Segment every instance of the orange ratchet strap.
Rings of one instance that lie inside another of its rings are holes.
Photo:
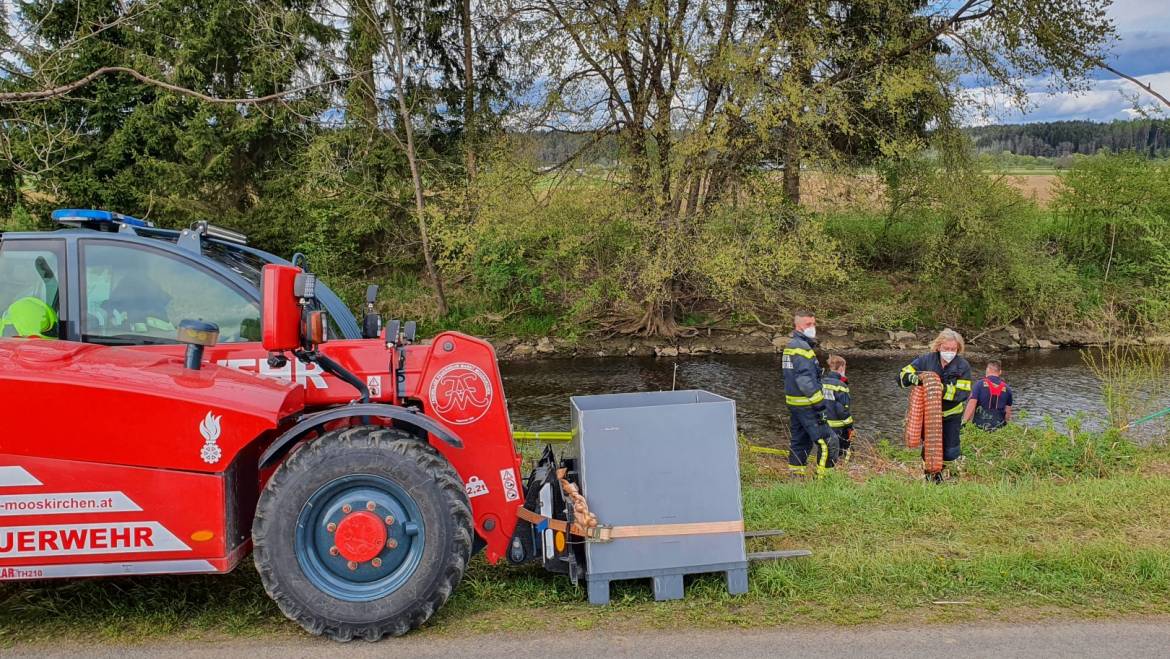
[[[718,522],[618,526],[614,527],[600,525],[592,529],[585,528],[578,524],[569,524],[564,521],[549,518],[529,510],[522,506],[517,509],[517,517],[534,525],[545,521],[551,529],[598,542],[608,542],[616,539],[677,536],[689,535],[744,532],[744,524],[742,520]]]

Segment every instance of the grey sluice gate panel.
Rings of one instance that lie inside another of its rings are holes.
[[[630,526],[738,521],[742,520],[735,401],[704,390],[572,396],[573,457],[577,457],[581,491],[602,524],[613,526]],[[746,590],[746,553],[743,533],[706,534],[619,539],[610,543],[586,543],[586,574],[592,601],[608,599],[608,581],[644,577],[654,578],[656,598],[665,599],[681,596],[682,575],[701,572],[727,571],[731,592]]]

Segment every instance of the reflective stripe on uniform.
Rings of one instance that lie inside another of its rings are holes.
[[[793,473],[803,475],[806,473],[806,468],[802,465],[789,465],[789,470]]]
[[[956,381],[955,386],[958,390],[971,392],[972,388],[972,381],[968,379],[960,379]]]
[[[826,383],[822,385],[823,389],[826,389],[837,392],[849,393],[849,387],[841,385],[836,385]]]
[[[785,395],[786,404],[790,406],[809,406],[821,403],[824,399],[822,391],[818,391],[810,397]]]
[[[946,385],[945,390],[943,397],[944,400],[954,400],[956,393],[956,385]]]
[[[810,359],[816,359],[816,355],[814,351],[810,349],[805,349],[788,347],[783,350],[783,355],[795,355],[804,357]]]
[[[900,372],[899,379],[899,383],[903,388],[906,387],[905,381],[905,377],[908,375],[917,373],[917,370],[911,363],[903,368]]]
[[[817,468],[818,472],[822,472],[826,468],[829,450],[827,442],[823,438],[817,440],[817,441],[821,448],[820,455],[819,455]]]
[[[850,424],[854,423],[852,416],[850,416],[843,420],[828,420],[828,425],[833,428],[840,428]]]
[[[952,415],[958,414],[964,411],[965,407],[965,403],[961,403],[947,410],[944,410],[941,415],[943,417],[954,416]]]

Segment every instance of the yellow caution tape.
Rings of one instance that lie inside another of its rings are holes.
[[[553,431],[531,432],[513,431],[513,440],[529,441],[569,442],[572,438],[572,433],[567,431]]]
[[[748,451],[752,453],[756,453],[781,456],[788,456],[789,452],[787,449],[782,449],[758,446],[752,445],[748,445]]]

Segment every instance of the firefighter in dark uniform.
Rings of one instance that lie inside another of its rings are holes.
[[[783,372],[786,404],[789,413],[792,436],[788,461],[792,473],[804,474],[810,456],[814,456],[818,477],[834,466],[838,451],[838,438],[828,425],[827,411],[820,376],[821,370],[814,352],[816,341],[815,317],[811,313],[799,312],[794,315],[795,330],[783,353]]]
[[[950,329],[943,329],[931,344],[932,351],[918,357],[900,371],[899,381],[902,387],[920,385],[919,373],[931,371],[939,375],[943,386],[942,408],[943,452],[944,463],[952,463],[961,457],[960,434],[963,414],[972,388],[970,365],[962,355],[965,350],[965,342],[959,333]],[[937,481],[941,479],[941,473],[933,475]]]
[[[988,362],[984,379],[974,381],[970,398],[963,416],[963,423],[973,422],[983,430],[992,431],[1001,428],[1011,421],[1013,408],[1013,393],[1011,388],[1003,379],[1001,362],[994,360]]]
[[[824,395],[829,426],[837,436],[839,441],[839,460],[845,460],[848,456],[852,440],[854,421],[851,411],[851,396],[846,371],[846,360],[839,355],[831,355],[828,360],[828,369],[822,377],[822,390]]]

